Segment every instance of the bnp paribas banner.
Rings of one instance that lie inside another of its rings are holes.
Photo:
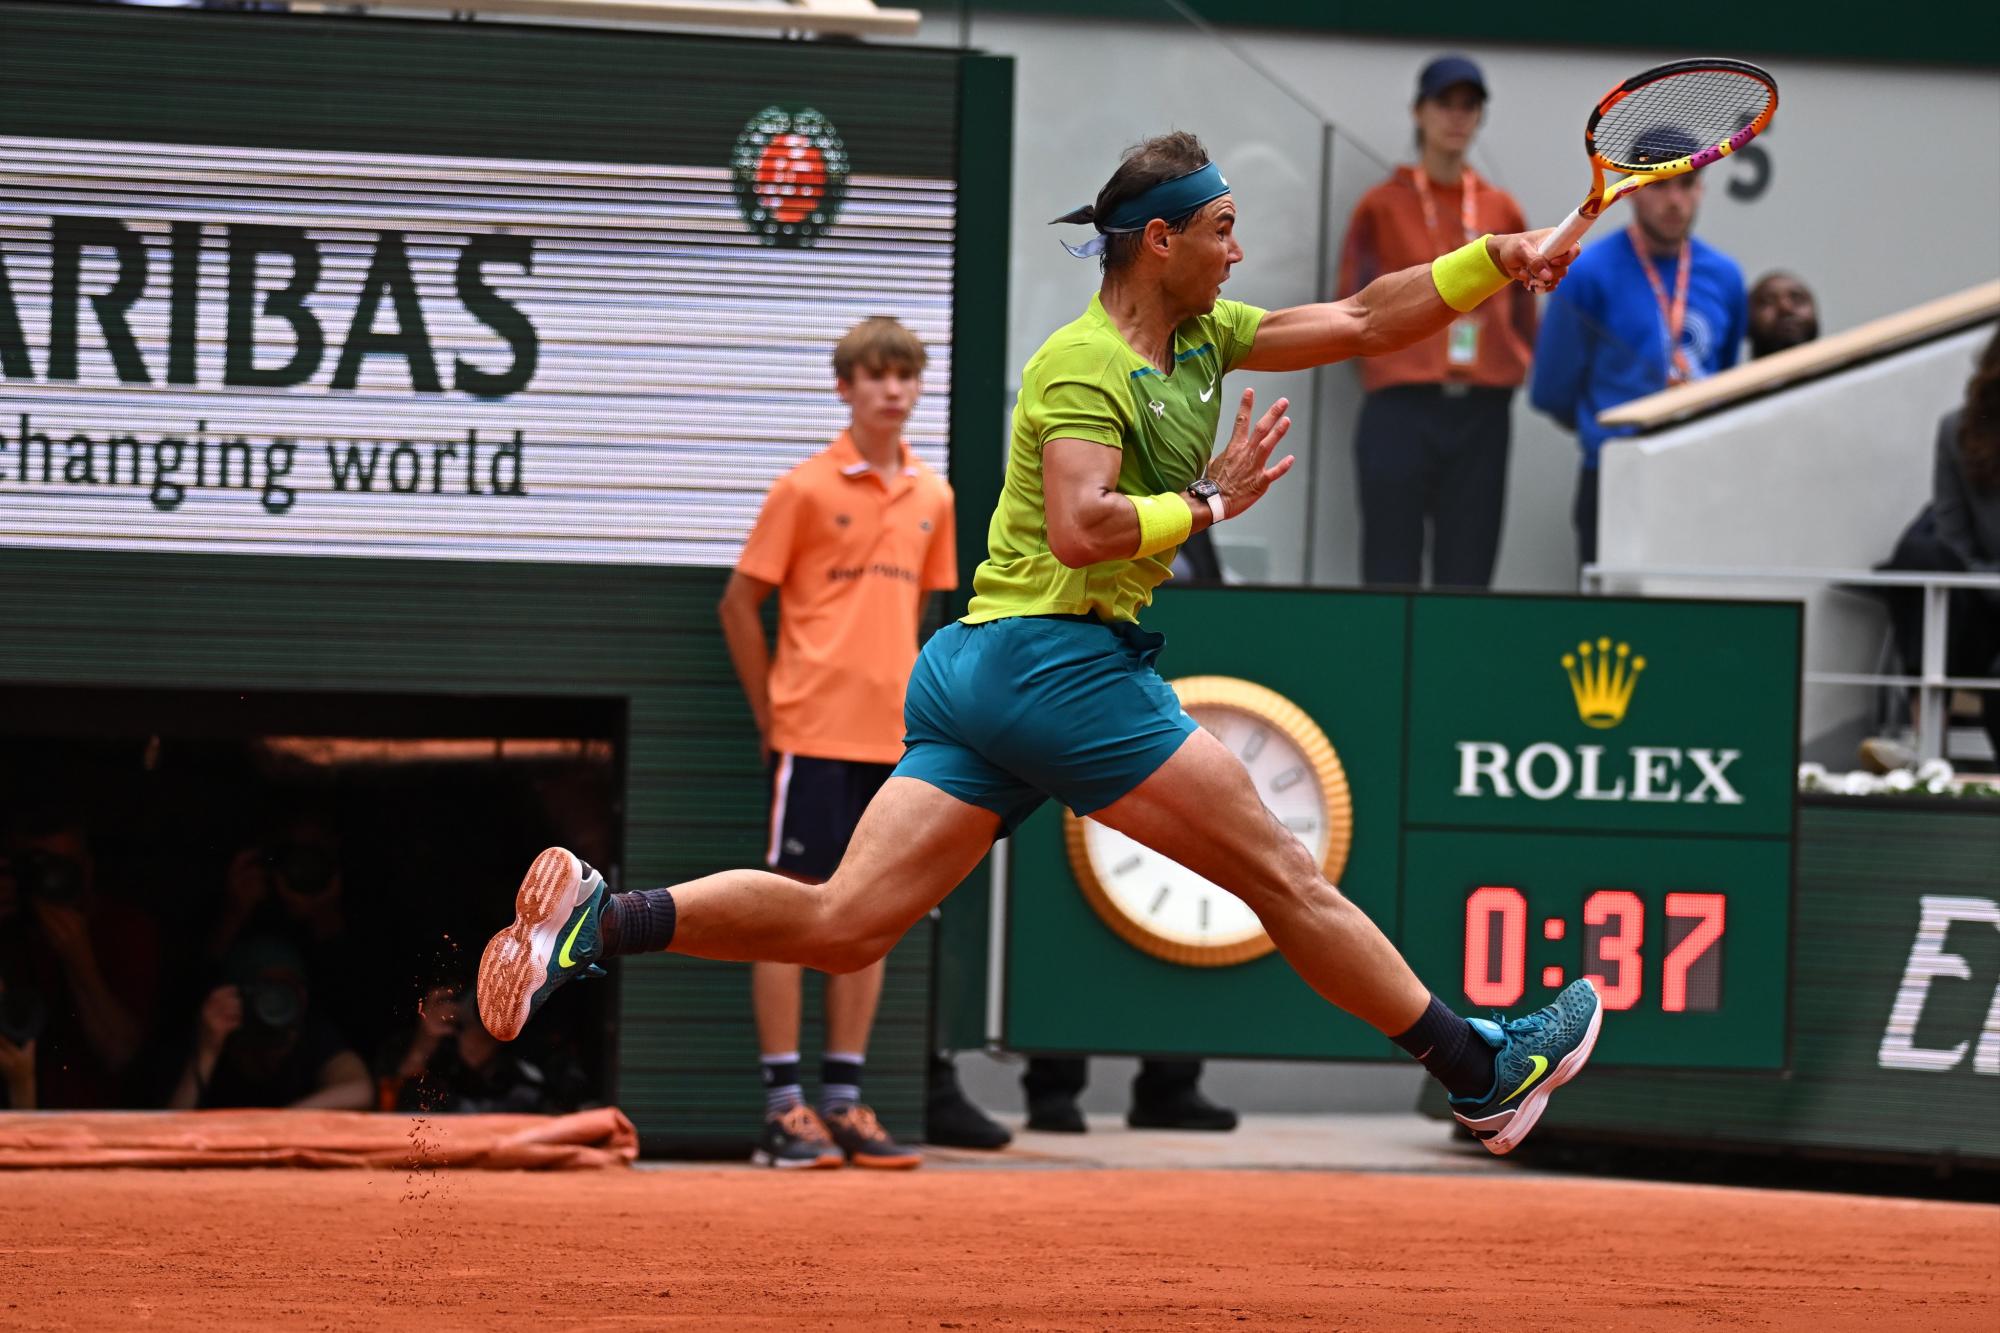
[[[0,545],[401,557],[729,565],[772,478],[823,445],[845,423],[828,356],[840,333],[868,314],[897,315],[928,344],[927,392],[908,432],[919,454],[944,471],[951,345],[956,70],[944,55],[579,30],[5,5],[0,21]]]

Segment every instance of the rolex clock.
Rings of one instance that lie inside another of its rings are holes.
[[[1133,947],[1169,962],[1191,966],[1223,966],[1257,959],[1275,948],[1255,914],[1240,899],[1168,858],[1095,821],[1065,813],[1065,830],[1069,862],[1087,900],[1107,926]],[[1171,682],[1185,710],[1242,760],[1267,808],[1306,846],[1329,880],[1336,880],[1346,864],[1352,833],[1351,799],[1343,768],[1324,732],[1300,707],[1270,689],[1234,677],[1198,676]]]

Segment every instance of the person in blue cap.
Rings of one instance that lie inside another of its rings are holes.
[[[1748,325],[1747,297],[1741,268],[1735,260],[1692,234],[1704,191],[1699,170],[1655,183],[1628,196],[1629,226],[1588,246],[1546,309],[1534,357],[1531,402],[1577,435],[1582,457],[1572,512],[1582,564],[1597,559],[1599,458],[1605,440],[1622,432],[1599,424],[1598,414],[1622,403],[1735,366]],[[1680,130],[1664,127],[1641,137],[1648,150],[1664,160],[1684,156],[1700,147]]]
[[[1294,371],[1396,349],[1431,335],[1516,281],[1555,285],[1574,252],[1542,257],[1539,233],[1482,236],[1434,262],[1387,274],[1346,300],[1267,311],[1220,296],[1244,250],[1236,235],[1239,202],[1195,135],[1176,131],[1133,148],[1092,203],[1060,218],[1098,233],[1071,253],[1099,258],[1103,281],[1080,316],[1050,336],[1022,373],[1006,474],[967,613],[926,642],[905,691],[905,753],[866,809],[833,876],[815,887],[761,870],[735,870],[668,887],[612,895],[603,877],[559,846],[535,859],[515,896],[515,920],[490,940],[480,963],[479,1010],[495,1036],[511,1040],[550,994],[606,956],[669,950],[713,959],[786,961],[834,973],[867,968],[956,887],[999,838],[1052,797],[1205,876],[1251,906],[1288,962],[1324,998],[1388,1035],[1446,1086],[1456,1115],[1497,1154],[1509,1151],[1533,1128],[1550,1093],[1580,1071],[1595,1042],[1603,1006],[1590,982],[1578,980],[1546,1008],[1507,1023],[1459,1018],[1419,980],[1379,926],[1322,876],[1309,850],[1264,804],[1242,760],[1189,716],[1154,665],[1165,640],[1138,619],[1191,533],[1240,516],[1292,467],[1290,455],[1271,461],[1290,426],[1283,398],[1259,415],[1246,389],[1221,453],[1213,452],[1231,370]]]

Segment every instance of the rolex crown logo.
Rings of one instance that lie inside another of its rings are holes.
[[[1588,642],[1579,643],[1575,654],[1565,653],[1560,660],[1568,675],[1580,719],[1591,728],[1607,729],[1618,725],[1623,719],[1636,685],[1637,676],[1647,665],[1643,656],[1631,656],[1630,644],[1619,642],[1614,649],[1611,638],[1601,637],[1593,645]]]

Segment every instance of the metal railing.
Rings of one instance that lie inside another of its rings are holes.
[[[1582,567],[1580,590],[1593,595],[1612,591],[1610,585],[1624,581],[1652,580],[1699,581],[1745,584],[1790,582],[1825,586],[1831,590],[1907,587],[1923,590],[1920,675],[1806,671],[1802,678],[1807,685],[1908,687],[1917,691],[1916,746],[1920,760],[1943,755],[1950,691],[2000,691],[2000,677],[1953,677],[1946,674],[1946,652],[1951,592],[1960,589],[2000,592],[2000,574],[1784,568],[1712,568],[1673,566],[1615,566],[1592,563]]]

